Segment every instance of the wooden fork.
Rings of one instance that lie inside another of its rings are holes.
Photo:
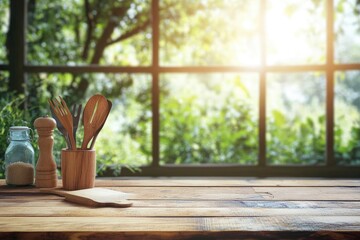
[[[66,130],[67,131],[70,142],[71,148],[72,150],[76,150],[76,143],[73,134],[73,122],[72,115],[70,111],[67,106],[66,102],[59,96],[60,101],[55,98],[55,102],[50,100],[48,101],[51,107],[59,120]]]

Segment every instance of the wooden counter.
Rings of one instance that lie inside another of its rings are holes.
[[[62,197],[41,193],[35,187],[12,188],[5,185],[4,180],[0,180],[0,239],[13,239],[17,238],[34,239],[174,239],[360,239],[360,180],[258,179],[226,178],[142,178],[138,179],[102,179],[96,181],[96,186],[131,193],[130,199],[134,204],[129,208],[89,208],[64,201]]]

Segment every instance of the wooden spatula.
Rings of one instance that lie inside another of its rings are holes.
[[[89,99],[84,109],[83,114],[84,135],[82,144],[81,148],[84,150],[89,148],[87,147],[89,142],[94,136],[98,130],[102,126],[106,119],[108,114],[108,104],[107,99],[103,96],[99,94],[96,94]]]
[[[106,118],[104,122],[101,127],[100,127],[94,135],[94,137],[93,137],[90,145],[90,149],[93,149],[96,139],[98,135],[102,129],[104,125],[109,114],[112,107],[112,102],[110,100],[106,100],[108,101],[108,106]]]
[[[71,202],[91,207],[119,207],[123,208],[132,206],[132,201],[127,200],[128,194],[123,192],[113,190],[104,188],[92,188],[73,191],[66,191],[62,189],[56,188],[51,189],[40,189],[40,192],[55,194],[61,196],[65,197],[65,200]]]

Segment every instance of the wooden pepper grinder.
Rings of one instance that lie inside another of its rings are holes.
[[[39,136],[38,142],[39,148],[39,156],[36,168],[35,183],[36,187],[41,188],[52,188],[57,186],[57,175],[56,171],[57,167],[53,155],[53,146],[54,142],[53,135],[54,129],[56,125],[56,121],[53,118],[46,116],[35,119],[34,126],[35,127]]]

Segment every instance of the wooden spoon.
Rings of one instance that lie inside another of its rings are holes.
[[[86,149],[89,142],[93,137],[101,126],[102,126],[105,121],[108,114],[108,104],[107,99],[103,96],[99,94],[96,94],[89,99],[84,109],[83,114],[84,135],[82,144],[81,149],[85,150]]]
[[[95,134],[93,138],[92,139],[90,146],[90,149],[93,149],[96,139],[99,133],[102,129],[104,125],[109,114],[112,107],[112,102],[109,100],[107,100],[108,104],[108,108],[106,118],[103,124],[102,125]]]

